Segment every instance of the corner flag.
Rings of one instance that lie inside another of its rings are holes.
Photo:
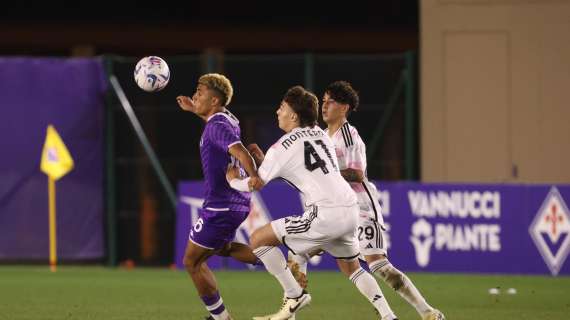
[[[74,166],[74,162],[61,138],[53,126],[49,125],[47,129],[46,139],[43,148],[41,160],[41,170],[52,179],[57,180],[72,170]]]
[[[61,138],[53,126],[49,125],[47,129],[46,139],[43,148],[40,168],[48,177],[49,221],[49,260],[52,273],[56,271],[57,258],[56,235],[56,210],[55,181],[61,178],[74,168],[74,163],[72,158]]]

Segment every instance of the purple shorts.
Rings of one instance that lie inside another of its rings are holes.
[[[202,247],[209,249],[218,249],[222,247],[227,243],[233,241],[235,237],[236,231],[241,224],[247,217],[250,212],[240,211],[213,211],[205,209],[200,209],[198,219],[190,231],[189,236],[189,240]]]

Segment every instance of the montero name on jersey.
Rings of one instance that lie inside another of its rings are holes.
[[[284,139],[281,143],[281,144],[285,149],[286,150],[296,141],[303,137],[320,137],[324,135],[324,133],[322,130],[308,129],[302,129],[304,130],[299,130],[292,133]]]

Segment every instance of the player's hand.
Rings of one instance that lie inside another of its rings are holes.
[[[192,112],[195,110],[195,106],[192,99],[190,97],[186,96],[178,96],[176,99],[176,100],[178,104],[183,110]]]
[[[228,183],[234,179],[240,179],[241,177],[239,168],[235,167],[230,164],[228,167],[226,174],[226,178]]]
[[[250,153],[254,159],[254,162],[255,160],[257,166],[260,166],[263,161],[264,158],[264,154],[260,147],[256,144],[251,144],[247,146],[247,149]]]
[[[263,188],[264,184],[263,180],[259,177],[258,176],[254,176],[249,178],[248,185],[250,191],[258,191]]]

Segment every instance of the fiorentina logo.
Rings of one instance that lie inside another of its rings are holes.
[[[570,212],[557,188],[553,186],[549,192],[541,207],[537,213],[529,229],[530,234],[543,258],[553,275],[557,275],[564,263],[570,251]]]

